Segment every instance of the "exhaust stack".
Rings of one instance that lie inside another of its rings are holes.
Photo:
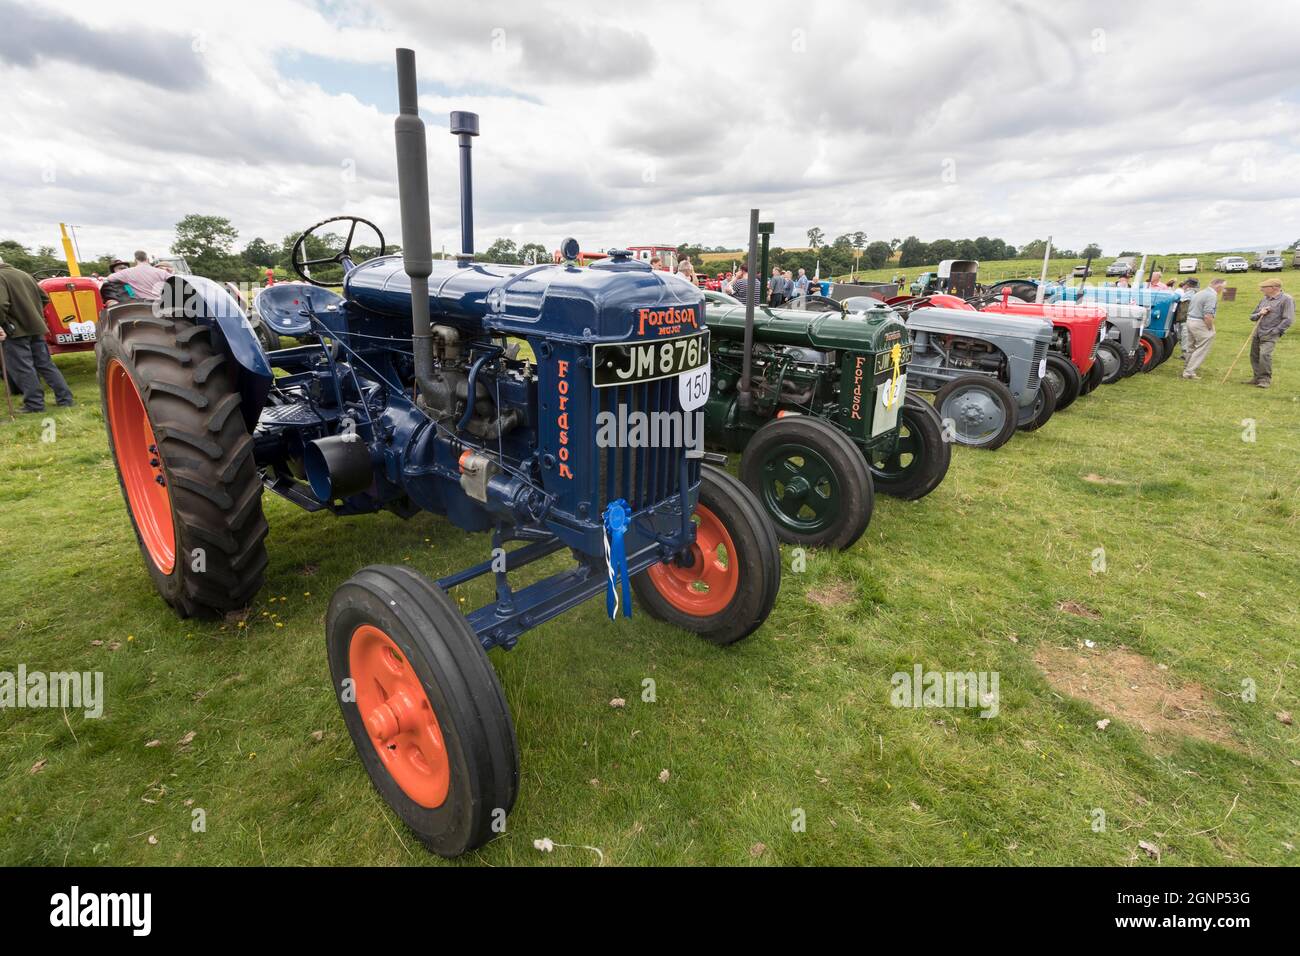
[[[762,291],[756,287],[757,250],[759,230],[759,209],[750,209],[748,257],[747,262],[748,284],[745,306],[745,321],[743,343],[742,373],[738,391],[738,408],[742,411],[749,411],[752,406],[751,386],[754,319],[755,302]]]
[[[473,137],[479,136],[479,117],[476,113],[464,111],[452,111],[450,115],[450,132],[459,138],[460,203],[462,248],[461,255],[467,261],[474,253],[471,152]]]
[[[433,353],[428,280],[432,270],[431,236],[425,126],[419,116],[415,56],[413,50],[398,47],[396,54],[399,102],[399,112],[394,123],[404,270],[410,281],[413,343],[417,395],[427,394],[432,373]]]

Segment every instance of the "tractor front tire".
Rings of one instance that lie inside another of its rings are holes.
[[[1087,375],[1083,377],[1082,386],[1080,391],[1080,395],[1088,395],[1095,391],[1103,382],[1104,370],[1099,358],[1094,358],[1093,363]]]
[[[951,432],[955,441],[961,444],[986,450],[994,450],[1005,444],[1016,433],[1018,410],[1016,399],[1005,384],[989,376],[977,375],[964,375],[945,384],[936,394],[934,405],[945,427],[951,422]]]
[[[1141,335],[1138,353],[1139,365],[1139,370],[1143,372],[1151,372],[1159,363],[1160,357],[1163,353],[1163,346],[1160,339],[1153,334],[1143,331]]]
[[[780,541],[806,547],[846,549],[866,531],[874,508],[874,490],[871,474],[862,451],[844,432],[825,420],[809,415],[789,415],[766,422],[750,439],[741,457],[740,478],[770,517]]]
[[[108,309],[99,330],[97,348],[98,377],[110,451],[137,540],[156,589],[180,616],[214,617],[246,606],[262,585],[267,559],[265,540],[268,528],[262,510],[262,483],[253,457],[253,442],[240,411],[240,395],[233,366],[214,341],[211,329],[188,319],[156,316],[150,303],[131,303]]]
[[[945,440],[942,420],[933,406],[915,394],[908,392],[900,412],[898,441],[895,449],[887,454],[871,454],[870,469],[875,490],[905,500],[916,500],[929,494],[943,481],[951,464],[951,444]]]
[[[691,563],[686,565],[673,561],[650,567],[632,578],[632,587],[639,605],[652,617],[697,634],[717,645],[730,645],[748,636],[764,622],[774,606],[780,584],[781,554],[774,528],[749,490],[729,473],[704,465],[696,511],[696,540],[691,550]]]
[[[388,805],[431,851],[443,857],[455,857],[485,844],[499,832],[517,797],[519,776],[518,748],[514,727],[499,680],[480,642],[450,597],[437,585],[408,567],[375,565],[364,568],[334,591],[326,617],[326,642],[330,671],[346,727],[371,781]]]
[[[1055,384],[1050,377],[1044,377],[1040,382],[1039,390],[1032,407],[1032,413],[1028,420],[1019,425],[1019,429],[1023,431],[1036,431],[1045,425],[1051,418],[1057,409],[1058,397]]]
[[[1045,379],[1050,379],[1055,389],[1057,398],[1056,411],[1061,411],[1069,407],[1079,396],[1082,386],[1082,378],[1078,370],[1071,361],[1059,354],[1049,352],[1046,358],[1046,372]]]
[[[1102,370],[1101,379],[1102,384],[1113,384],[1121,378],[1129,361],[1121,347],[1113,341],[1107,340],[1099,344],[1094,368],[1100,366]]]

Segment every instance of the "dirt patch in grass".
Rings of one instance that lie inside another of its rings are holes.
[[[853,588],[847,583],[843,581],[834,581],[822,586],[811,589],[806,593],[808,601],[820,607],[830,609],[841,607],[851,602],[854,597]]]
[[[1093,609],[1086,606],[1079,602],[1067,600],[1057,603],[1057,609],[1062,612],[1086,618],[1092,620],[1101,620],[1101,614]]]
[[[1094,473],[1090,473],[1083,476],[1082,480],[1089,483],[1101,485],[1125,486],[1131,483],[1123,480],[1107,477]]]
[[[1088,701],[1107,717],[1124,721],[1150,735],[1173,733],[1230,746],[1234,745],[1230,729],[1213,703],[1210,691],[1196,683],[1175,682],[1168,672],[1141,655],[1126,648],[1103,650],[1061,648],[1042,645],[1034,654],[1034,660],[1056,691]]]

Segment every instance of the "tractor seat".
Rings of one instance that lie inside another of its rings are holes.
[[[311,332],[309,313],[321,316],[328,312],[337,311],[344,300],[341,296],[328,289],[304,283],[278,283],[259,290],[254,301],[254,308],[266,324],[278,334],[294,337],[301,337]]]

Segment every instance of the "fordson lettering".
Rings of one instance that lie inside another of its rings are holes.
[[[680,308],[668,308],[660,310],[645,308],[638,309],[639,328],[638,335],[645,335],[647,328],[655,329],[659,335],[677,335],[688,323],[692,328],[697,327],[695,306]]]
[[[851,419],[861,419],[862,399],[862,386],[864,375],[863,368],[866,357],[860,356],[855,359],[853,382],[853,389],[851,407]]]
[[[561,360],[557,362],[559,406],[559,414],[557,421],[559,432],[559,449],[557,455],[559,462],[559,476],[571,481],[574,476],[569,464],[570,455],[569,440],[569,417],[568,412],[569,398],[568,361]]]
[[[673,376],[700,368],[709,363],[709,334],[707,330],[695,334],[679,337],[669,341],[655,341],[593,345],[593,383],[596,388],[640,383]]]

